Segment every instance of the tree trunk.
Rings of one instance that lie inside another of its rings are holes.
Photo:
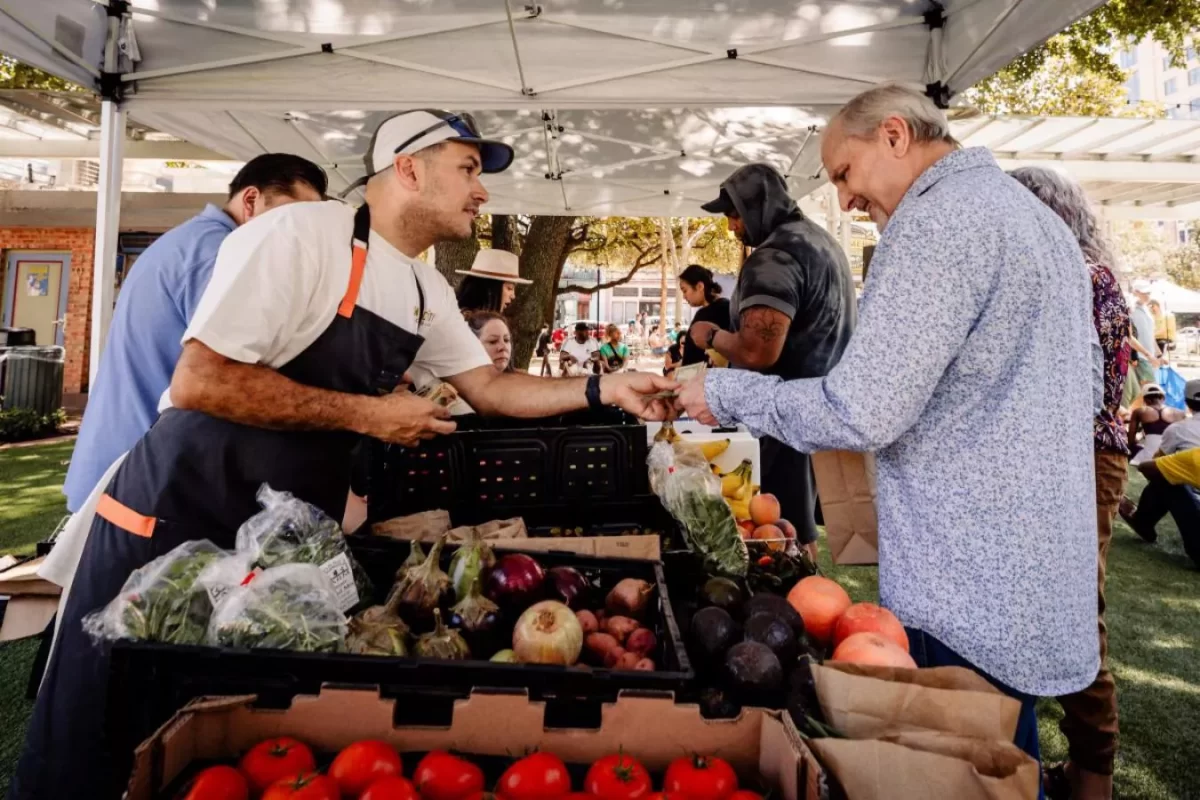
[[[517,369],[524,370],[528,368],[541,327],[552,322],[556,291],[567,256],[574,245],[571,236],[575,216],[536,216],[531,219],[529,229],[521,249],[519,270],[521,277],[533,281],[531,285],[521,286],[508,314],[513,336],[513,363]]]
[[[492,215],[492,248],[500,250],[504,250],[519,255],[521,254],[521,244],[517,226],[517,220],[514,215]]]
[[[435,265],[437,269],[447,280],[455,291],[462,279],[461,275],[456,274],[456,270],[469,270],[481,246],[474,232],[470,238],[458,241],[439,242],[435,247]]]
[[[681,322],[683,318],[683,301],[682,294],[678,289],[678,281],[680,272],[688,266],[690,261],[690,253],[692,242],[689,235],[689,218],[685,216],[682,220],[682,230],[680,256],[675,266],[674,275],[677,287],[674,306],[674,313],[676,322]]]
[[[662,259],[660,271],[660,325],[664,325],[667,315],[668,273],[673,271],[673,241],[670,218],[661,218],[660,223],[660,231],[662,251]]]

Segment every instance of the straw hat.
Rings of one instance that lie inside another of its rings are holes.
[[[478,252],[469,271],[455,270],[458,274],[525,285],[532,284],[531,280],[519,278],[519,260],[515,254],[503,250],[485,249]]]

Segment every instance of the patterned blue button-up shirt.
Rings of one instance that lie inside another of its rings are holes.
[[[1098,378],[1093,362],[1095,343],[1089,274],[1076,241],[1061,220],[1000,168],[986,148],[953,151],[923,173],[905,195],[878,244],[861,300],[859,324],[839,364],[824,378],[791,381],[734,370],[711,370],[706,381],[707,404],[721,423],[743,422],[804,452],[839,449],[877,452],[880,598],[904,623],[936,637],[988,674],[1025,693],[1057,696],[1087,687],[1098,672],[1096,563],[1097,547],[1092,429]]]

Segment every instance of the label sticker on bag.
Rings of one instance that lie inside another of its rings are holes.
[[[211,584],[205,587],[211,605],[215,609],[221,601],[233,587],[225,584]]]
[[[331,584],[340,611],[345,612],[359,603],[359,597],[349,557],[343,553],[322,564],[320,568]]]

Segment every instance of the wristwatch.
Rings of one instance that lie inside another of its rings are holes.
[[[706,344],[705,348],[706,350],[714,348],[714,343],[716,335],[722,330],[717,327],[713,327],[709,332],[706,340]]]
[[[600,383],[601,375],[590,375],[587,380],[585,394],[590,411],[598,411],[603,409],[604,405],[601,400]]]

